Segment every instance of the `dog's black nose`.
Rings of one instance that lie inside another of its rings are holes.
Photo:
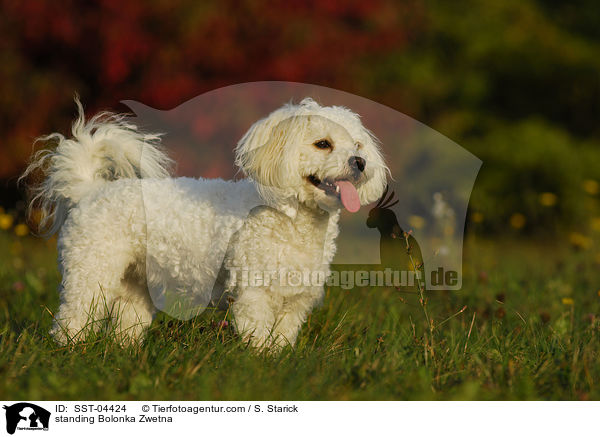
[[[366,160],[358,156],[352,156],[349,160],[349,164],[351,168],[356,168],[361,172],[363,172],[365,168],[366,164]]]

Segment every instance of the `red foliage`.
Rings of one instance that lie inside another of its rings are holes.
[[[417,26],[419,8],[407,2],[401,11],[388,0],[364,1],[323,0],[299,1],[225,1],[199,2],[192,0],[161,1],[103,0],[96,3],[69,1],[59,3],[49,0],[0,0],[3,12],[0,22],[3,69],[1,73],[0,128],[3,137],[0,166],[0,178],[17,174],[31,150],[31,138],[51,130],[66,130],[74,110],[72,96],[77,91],[91,113],[103,107],[116,108],[121,99],[133,99],[166,110],[207,90],[230,84],[258,80],[282,80],[315,83],[360,93],[360,88],[353,80],[353,71],[375,54],[402,47],[411,28]],[[199,121],[195,127],[201,132],[211,128]]]

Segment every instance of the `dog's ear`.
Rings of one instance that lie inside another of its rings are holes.
[[[296,106],[287,105],[271,113],[268,117],[255,123],[242,138],[238,143],[235,152],[235,164],[250,178],[256,182],[260,193],[268,204],[278,205],[284,202],[296,192],[292,187],[299,182],[293,179],[298,176],[297,165],[298,161],[294,154],[299,150],[295,146],[300,141],[308,121],[307,116],[297,115]]]

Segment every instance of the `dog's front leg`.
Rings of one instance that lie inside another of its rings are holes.
[[[294,345],[301,328],[305,322],[308,315],[318,300],[313,293],[302,293],[285,298],[283,303],[280,314],[278,314],[272,334],[276,347],[283,347],[287,345]]]
[[[274,312],[272,299],[265,290],[257,287],[244,289],[243,293],[239,294],[232,306],[232,312],[236,329],[239,334],[243,337],[244,341],[249,341],[252,346],[261,349],[270,345],[272,341],[271,334],[276,321]]]

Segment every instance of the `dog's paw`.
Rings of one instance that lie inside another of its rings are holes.
[[[284,348],[290,344],[286,339],[281,336],[279,336],[276,338],[269,334],[261,336],[251,335],[247,335],[243,337],[243,341],[247,344],[255,351],[258,353],[277,354],[281,352]]]

